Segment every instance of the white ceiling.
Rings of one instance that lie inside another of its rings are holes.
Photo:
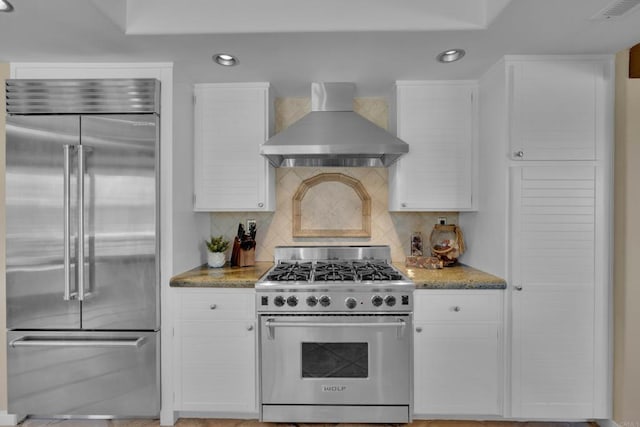
[[[614,53],[640,42],[640,6],[621,18],[596,21],[589,19],[610,4],[611,0],[183,0],[13,0],[14,13],[0,13],[0,61],[63,61],[86,62],[121,61],[174,61],[177,83],[249,81],[270,81],[279,96],[306,96],[311,81],[351,81],[357,83],[359,96],[386,94],[395,80],[424,79],[476,79],[504,54],[591,54]],[[454,47],[464,48],[468,54],[459,63],[437,64],[435,57],[440,51]],[[211,62],[211,54],[227,51],[240,57],[240,65],[225,69]]]

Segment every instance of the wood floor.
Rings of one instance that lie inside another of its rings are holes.
[[[255,420],[225,419],[179,419],[175,426],[180,427],[363,427],[368,426],[385,427],[392,426],[397,427],[401,426],[416,427],[594,427],[598,424],[585,422],[580,423],[558,422],[521,422],[499,421],[457,421],[435,420],[417,420],[410,424],[296,424],[262,423]],[[128,420],[56,420],[28,419],[19,424],[23,427],[40,427],[44,426],[67,427],[159,427],[159,421],[146,419]]]

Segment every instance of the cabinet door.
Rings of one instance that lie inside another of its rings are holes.
[[[390,168],[390,184],[389,209],[393,211],[447,211],[470,210],[472,206],[472,182],[475,145],[476,107],[476,83],[418,83],[397,83],[397,136],[409,144],[409,152]]]
[[[259,155],[259,146],[269,137],[269,103],[268,84],[256,83],[239,85],[205,84],[195,86],[194,184],[195,192],[194,208],[198,211],[257,211],[274,209],[275,189],[274,171],[263,156]]]
[[[510,135],[512,158],[519,160],[595,160],[597,142],[605,137],[605,113],[608,102],[606,98],[605,78],[606,66],[602,61],[578,61],[559,60],[553,62],[531,61],[516,62],[509,66],[510,80]]]
[[[481,290],[419,290],[414,293],[415,299],[414,317],[415,321],[414,346],[414,412],[418,415],[501,415],[502,353],[501,341],[503,291]]]
[[[594,266],[595,262],[595,168],[591,166],[566,166],[517,168],[512,171],[513,259],[513,281],[515,290],[512,294],[513,335],[512,342],[512,416],[528,418],[579,419],[594,417],[595,344]]]
[[[501,359],[499,351],[499,327],[497,323],[422,323],[416,322],[414,338],[414,413],[421,415],[437,414],[456,415],[500,415],[499,396],[499,363]]]
[[[182,322],[179,326],[181,359],[180,401],[179,406],[182,410],[253,413],[257,411],[256,401],[255,338],[255,321]]]
[[[593,413],[594,376],[593,291],[588,284],[538,284],[528,285],[514,295],[513,303],[512,378],[512,416],[526,418],[575,419],[591,418]]]
[[[179,291],[179,309],[175,326],[176,364],[177,375],[175,401],[177,410],[249,414],[253,417],[257,412],[255,309],[255,294],[253,290],[208,289],[204,290],[185,289]]]

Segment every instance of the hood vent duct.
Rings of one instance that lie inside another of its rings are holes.
[[[272,137],[261,146],[260,153],[267,158],[274,167],[295,167],[302,166],[325,167],[386,167],[393,163],[403,154],[408,152],[408,144],[354,112],[353,111],[353,98],[355,91],[355,83],[312,83],[312,111],[283,131]]]

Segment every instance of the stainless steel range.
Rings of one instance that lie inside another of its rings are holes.
[[[320,247],[275,247],[275,265],[256,285],[260,333],[261,420],[275,422],[332,422],[403,423],[412,421],[412,319],[414,283],[391,265],[389,246],[324,246]]]

